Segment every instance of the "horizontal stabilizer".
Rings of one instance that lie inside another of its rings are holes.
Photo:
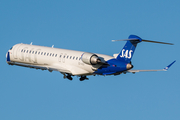
[[[163,42],[156,41],[146,40],[143,39],[142,41],[145,42],[157,43],[162,44],[174,45],[175,44]]]
[[[133,40],[131,41],[135,40],[139,40],[137,39],[132,39],[134,38],[130,39],[126,39],[116,40],[112,40],[112,42],[121,41],[128,41]]]
[[[141,42],[146,42],[157,43],[162,44],[175,45],[172,43],[162,42],[149,40],[141,39],[133,38],[129,38],[131,39],[127,39],[117,40],[112,40],[112,42],[121,41],[141,41],[139,42],[143,41]]]

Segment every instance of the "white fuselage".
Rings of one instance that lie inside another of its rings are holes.
[[[9,49],[6,55],[6,60],[9,65],[15,65],[32,68],[44,70],[47,70],[51,72],[54,71],[58,71],[64,75],[64,78],[71,80],[73,79],[72,76],[76,76],[80,77],[80,81],[87,80],[87,75],[119,75],[123,73],[125,74],[130,72],[131,73],[150,71],[167,71],[170,66],[175,63],[175,61],[173,62],[165,68],[160,70],[131,70],[133,67],[132,63],[131,65],[131,60],[135,50],[137,44],[143,41],[150,42],[154,42],[154,41],[144,40],[143,40],[139,37],[135,35],[130,35],[128,39],[123,40],[123,41],[127,41],[123,48],[119,54],[114,54],[114,57],[106,55],[86,52],[78,51],[48,47],[41,46],[29,44],[18,44],[14,45],[10,50]],[[173,44],[161,42],[156,41],[154,43],[168,44],[172,45]]]
[[[62,73],[68,73],[72,75],[93,75],[94,71],[95,71],[102,65],[89,65],[85,63],[81,60],[81,56],[82,56],[84,52],[57,48],[40,46],[34,45],[24,44],[20,43],[22,44],[17,44],[13,46],[13,48],[8,51],[9,53],[10,61],[6,61],[10,64],[13,65],[18,65],[32,68],[41,69],[46,69],[50,71],[54,71],[52,70],[58,71]],[[100,54],[96,54],[100,57],[101,61],[106,61],[113,58],[114,57],[106,55]]]

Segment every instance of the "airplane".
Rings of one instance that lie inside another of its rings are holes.
[[[58,71],[63,74],[64,78],[71,80],[73,79],[72,76],[76,76],[80,77],[80,81],[88,80],[87,76],[94,75],[94,76],[99,75],[107,76],[108,75],[119,75],[123,73],[125,74],[128,73],[132,73],[150,71],[167,71],[171,65],[172,65],[177,61],[174,61],[169,65],[163,69],[157,70],[132,70],[133,66],[131,63],[131,60],[135,51],[137,44],[141,42],[149,42],[163,44],[173,45],[172,43],[168,43],[148,40],[145,40],[135,35],[131,35],[127,38],[129,39],[117,40],[111,40],[114,41],[126,41],[125,45],[122,49],[119,54],[115,54],[112,56],[101,54],[71,50],[66,49],[54,48],[54,46],[50,47],[41,46],[29,44],[24,44],[22,43],[14,45],[6,54],[6,62],[10,65],[15,65],[19,66],[32,68],[36,69],[47,70],[50,72],[54,71]]]

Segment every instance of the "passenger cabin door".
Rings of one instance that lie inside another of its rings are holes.
[[[12,50],[14,51],[12,52],[13,54],[14,59],[17,59],[21,51],[20,47],[22,46],[20,45],[16,46],[18,45],[14,46]]]

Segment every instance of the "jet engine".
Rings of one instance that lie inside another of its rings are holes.
[[[83,53],[81,58],[84,63],[91,65],[95,65],[101,63],[101,61],[99,57],[95,54],[93,53],[86,52],[84,53]]]

